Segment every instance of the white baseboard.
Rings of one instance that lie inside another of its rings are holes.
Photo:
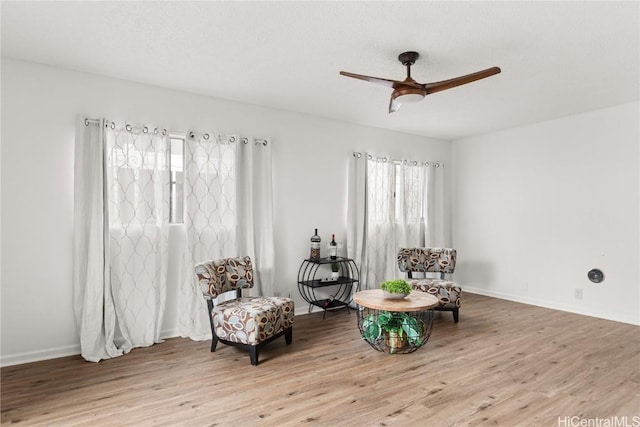
[[[615,312],[604,311],[590,308],[582,308],[560,303],[553,301],[534,298],[497,291],[464,286],[462,291],[496,298],[557,310],[609,320],[640,326],[640,319],[631,315],[627,315]]]
[[[0,367],[5,367],[22,364],[52,359],[77,355],[81,354],[80,344],[76,344],[74,345],[54,348],[22,353],[0,357]],[[161,339],[173,338],[179,336],[176,329],[161,331]]]
[[[51,359],[76,355],[80,354],[80,344],[74,345],[34,351],[5,356],[0,357],[0,367],[10,366],[34,362]]]
[[[309,314],[313,313],[322,312],[323,310],[316,306],[311,307],[313,308],[309,311],[308,305],[303,306],[305,307],[296,307],[294,311],[295,316],[300,316]]]

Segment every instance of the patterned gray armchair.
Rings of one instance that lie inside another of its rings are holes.
[[[207,302],[212,333],[212,340],[211,351],[214,352],[218,341],[225,344],[239,347],[249,351],[251,365],[258,365],[259,348],[284,334],[286,344],[292,343],[292,331],[294,320],[294,303],[291,299],[282,297],[241,297],[241,289],[253,287],[253,272],[251,259],[247,257],[215,260],[196,264],[195,271],[200,289]],[[234,290],[237,292],[237,298],[214,305],[213,300],[223,293]]]
[[[453,312],[454,321],[457,323],[459,319],[459,308],[461,304],[461,289],[459,285],[452,281],[445,280],[445,274],[450,274],[454,272],[456,260],[456,250],[451,248],[401,248],[397,256],[398,265],[401,272],[407,272],[408,276],[408,281],[415,289],[432,294],[438,298],[440,304],[434,309]],[[411,276],[416,272],[431,272],[440,273],[440,278],[424,278],[416,279]]]

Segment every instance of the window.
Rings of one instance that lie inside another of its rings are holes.
[[[184,150],[185,136],[175,135],[170,135],[170,141],[171,145],[170,150],[170,223],[184,223]]]
[[[378,223],[419,223],[424,221],[423,213],[424,207],[424,191],[427,177],[425,168],[416,162],[394,161],[383,159],[373,159],[369,161],[368,175],[369,207],[369,220]]]
[[[424,213],[424,203],[425,187],[427,182],[426,169],[416,162],[409,162],[403,163],[399,162],[395,162],[395,175],[394,175],[396,191],[394,195],[396,201],[395,218],[396,222],[402,219],[404,222],[413,223],[417,223],[424,222],[423,211]]]

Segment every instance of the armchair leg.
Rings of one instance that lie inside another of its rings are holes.
[[[459,317],[459,308],[457,307],[452,309],[453,313],[454,322],[457,323],[458,323]]]
[[[285,330],[285,340],[287,345],[290,345],[292,342],[292,326],[291,326]]]
[[[218,338],[215,333],[214,321],[213,320],[212,311],[214,307],[213,302],[213,301],[209,299],[207,300],[208,314],[209,319],[212,335],[212,337],[211,352],[215,352],[216,347],[218,342]]]
[[[258,364],[258,355],[259,353],[258,346],[250,346],[249,350],[250,356],[251,365],[255,365],[254,366]]]

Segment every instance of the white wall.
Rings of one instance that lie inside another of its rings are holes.
[[[2,214],[1,256],[1,342],[0,361],[2,365],[79,353],[78,338],[72,305],[73,153],[75,116],[79,114],[135,123],[155,123],[180,132],[188,129],[234,133],[273,138],[276,271],[278,292],[296,298],[297,310],[307,310],[297,291],[297,273],[299,264],[309,253],[309,238],[317,226],[325,242],[333,232],[343,242],[346,230],[345,216],[347,164],[352,150],[367,150],[428,160],[450,161],[450,143],[243,104],[192,94],[12,60],[2,58],[1,198]],[[175,310],[168,310],[164,334],[171,335],[175,327]]]
[[[631,103],[515,129],[454,141],[452,151],[454,170],[453,239],[460,258],[455,277],[466,289],[488,295],[640,325],[639,245],[639,103]],[[606,276],[604,282],[595,285],[586,278],[590,268],[601,268]],[[583,299],[574,298],[576,288],[583,289]]]

